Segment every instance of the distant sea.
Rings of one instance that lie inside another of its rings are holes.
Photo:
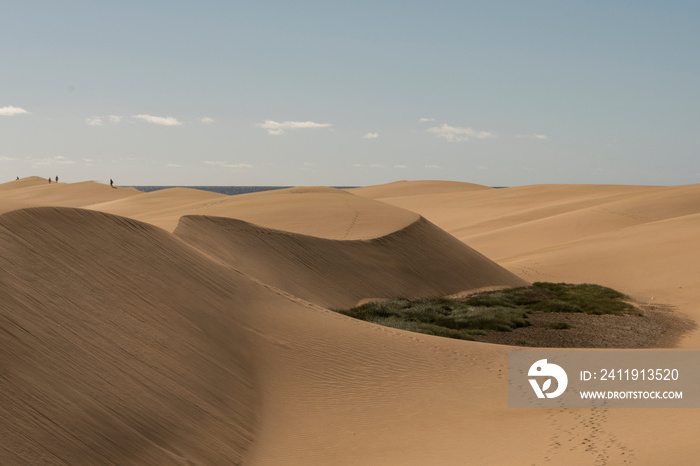
[[[290,188],[291,186],[129,186],[144,192],[150,192],[164,189],[180,187],[207,191],[229,195],[234,195]],[[352,186],[340,186],[334,188],[342,189],[355,188]]]

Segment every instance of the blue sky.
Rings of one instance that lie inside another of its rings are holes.
[[[28,175],[59,176],[63,181],[110,180],[123,185],[366,185],[405,179],[445,179],[500,186],[546,183],[607,183],[673,185],[700,182],[700,59],[700,4],[695,2],[603,1],[374,1],[223,2],[136,1],[36,1],[6,2],[0,22],[0,181]]]

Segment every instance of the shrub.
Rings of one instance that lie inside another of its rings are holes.
[[[628,297],[610,288],[589,284],[576,285],[563,283],[536,282],[532,286],[481,293],[461,301],[441,297],[412,300],[401,298],[380,302],[372,302],[350,309],[336,311],[348,316],[390,327],[451,338],[471,339],[488,331],[510,331],[516,328],[531,325],[526,315],[532,311],[598,314],[640,314],[635,307],[624,301]],[[568,324],[561,322],[547,325],[554,330],[571,328]]]

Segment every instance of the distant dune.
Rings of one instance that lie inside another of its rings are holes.
[[[424,181],[401,181],[380,185],[348,189],[353,194],[374,199],[388,198],[406,196],[423,196],[429,194],[441,194],[467,192],[494,189],[486,186],[475,184],[462,182],[436,181],[426,180]]]
[[[46,205],[80,207],[92,204],[116,199],[120,199],[140,194],[135,188],[111,188],[110,186],[90,181],[69,184],[63,183],[48,182],[48,180],[35,177],[30,177],[0,185],[0,200],[22,201],[37,205]]]
[[[700,421],[694,410],[632,409],[507,409],[507,347],[424,335],[374,325],[331,312],[328,307],[348,307],[365,298],[445,294],[489,286],[518,286],[534,280],[589,282],[612,286],[646,302],[674,306],[668,312],[699,320],[700,185],[669,187],[577,185],[547,185],[495,189],[466,183],[402,182],[347,191],[321,187],[294,188],[232,197],[182,188],[146,193],[94,183],[58,184],[34,177],[0,184],[0,436],[0,464],[167,464],[336,465],[693,464],[700,454],[696,439]],[[696,329],[680,341],[681,349],[699,349],[700,335]]]

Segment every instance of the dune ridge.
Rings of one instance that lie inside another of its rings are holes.
[[[46,205],[72,207],[84,207],[91,204],[126,198],[142,193],[134,188],[115,188],[92,181],[87,181],[75,183],[48,183],[48,180],[35,177],[29,177],[0,185],[0,200],[5,201],[25,202],[35,205]]]
[[[404,180],[385,184],[347,189],[353,194],[374,199],[403,196],[421,196],[431,194],[439,194],[465,192],[495,189],[485,186],[471,183],[461,182],[429,180],[413,181]]]
[[[175,235],[247,275],[321,306],[335,309],[348,308],[367,298],[381,298],[441,296],[491,286],[517,287],[528,284],[422,218],[396,232],[370,240],[339,241],[263,228],[240,220],[199,216],[184,216],[174,231]]]
[[[140,196],[89,206],[92,208],[145,221],[173,232],[183,215],[200,215],[235,218],[266,227],[330,239],[366,239],[386,235],[411,223],[418,218],[417,214],[370,199],[351,194],[343,190],[324,187],[299,187],[231,196],[182,188],[171,189],[144,194]]]

